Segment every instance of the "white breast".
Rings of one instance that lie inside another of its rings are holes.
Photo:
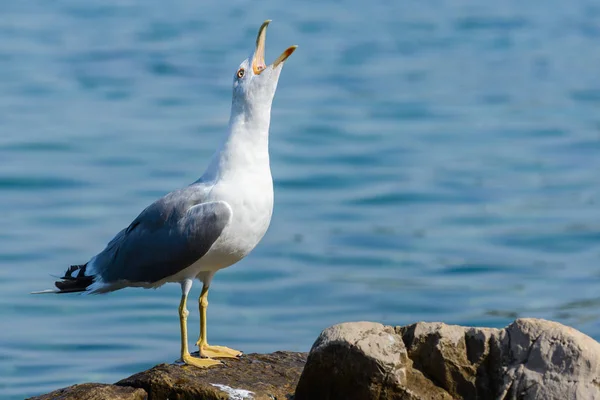
[[[258,174],[245,174],[238,179],[225,180],[215,184],[207,200],[212,201],[218,200],[227,202],[233,210],[232,220],[205,256],[194,265],[199,272],[208,271],[214,271],[230,266],[243,258],[251,252],[264,236],[270,224],[273,208],[274,197],[272,180],[270,172]]]

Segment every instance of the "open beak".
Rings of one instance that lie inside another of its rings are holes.
[[[256,47],[253,58],[252,63],[252,67],[254,74],[259,75],[266,67],[264,56],[265,56],[265,51],[266,29],[269,24],[272,20],[266,20],[259,29],[256,41]],[[275,68],[282,63],[296,50],[297,46],[295,45],[288,48],[275,60],[273,64],[273,68]]]

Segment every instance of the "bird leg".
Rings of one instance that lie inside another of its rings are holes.
[[[204,284],[199,299],[200,323],[200,335],[196,344],[199,348],[199,353],[202,357],[217,358],[236,358],[242,355],[242,352],[222,346],[212,346],[207,343],[207,324],[206,313],[208,305],[208,291],[209,287]]]
[[[221,364],[219,361],[208,358],[196,358],[191,356],[188,349],[187,336],[187,318],[189,313],[186,307],[187,293],[183,293],[182,296],[179,308],[179,312],[181,335],[181,361],[186,364],[195,366],[200,368],[204,368],[209,367],[215,365]]]

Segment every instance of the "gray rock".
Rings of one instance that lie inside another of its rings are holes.
[[[519,319],[505,329],[471,328],[435,323],[421,323],[395,328],[372,323],[346,323],[327,328],[319,337],[313,346],[297,387],[295,400],[437,399],[516,399],[520,400],[543,399],[600,399],[600,344],[572,328],[553,322],[534,319]]]
[[[507,327],[503,342],[506,362],[502,369],[504,380],[499,396],[503,399],[580,399],[593,400],[600,399],[600,344],[591,338],[574,329],[555,322],[532,319],[519,319]]]

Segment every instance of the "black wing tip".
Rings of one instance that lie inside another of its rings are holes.
[[[69,293],[86,291],[87,289],[95,280],[94,276],[85,275],[87,263],[82,265],[73,265],[68,268],[64,275],[59,280],[55,282],[55,286],[59,289],[58,293]],[[72,275],[78,271],[76,276]]]

